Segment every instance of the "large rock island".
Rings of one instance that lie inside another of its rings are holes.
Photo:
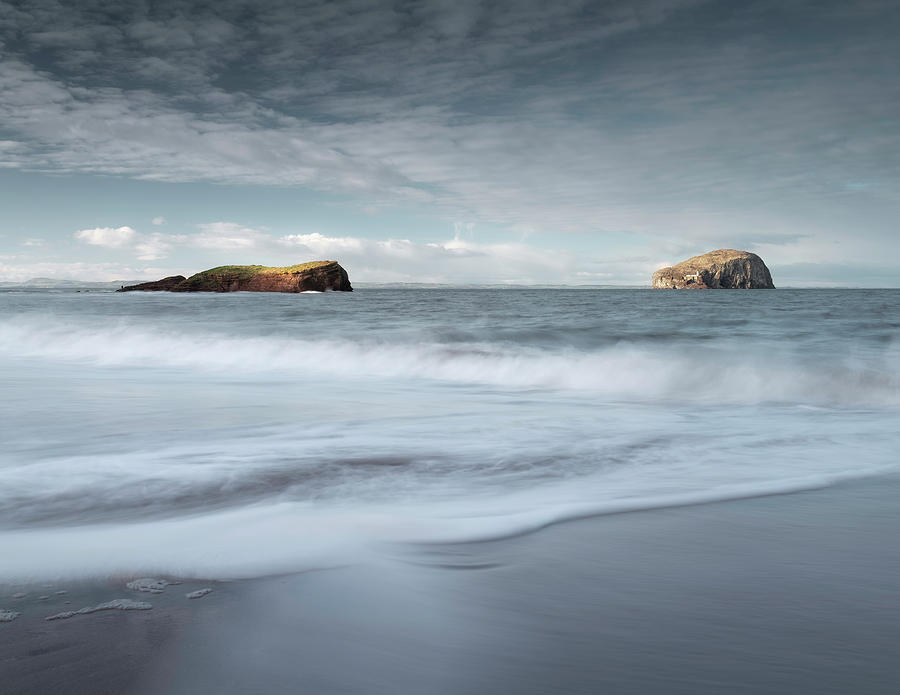
[[[727,249],[721,249],[688,259],[674,266],[663,268],[653,273],[651,286],[655,289],[775,289],[770,272],[760,257],[750,252]]]
[[[181,275],[168,277],[161,280],[122,287],[119,291],[220,292],[249,291],[260,292],[353,291],[347,273],[336,261],[316,261],[284,267],[269,267],[256,265],[242,266],[222,266],[203,271],[187,278]]]

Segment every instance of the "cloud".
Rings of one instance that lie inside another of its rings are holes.
[[[159,232],[148,234],[140,234],[128,225],[116,228],[106,227],[80,230],[74,233],[74,237],[80,241],[93,245],[113,249],[132,251],[138,260],[156,260],[168,257],[177,248],[188,248],[218,251],[244,251],[274,242],[263,230],[247,227],[237,223],[220,221],[216,222],[197,224],[198,232],[187,234],[167,234]]]
[[[5,127],[17,135],[6,165],[43,171],[93,172],[155,180],[300,186],[358,196],[360,208],[425,204],[442,214],[554,232],[597,232],[626,227],[641,232],[693,237],[697,225],[711,224],[723,210],[760,208],[778,196],[815,197],[846,189],[847,181],[873,181],[868,196],[892,190],[886,178],[900,149],[900,136],[887,123],[898,99],[892,73],[872,58],[897,51],[838,3],[824,3],[815,13],[820,32],[804,34],[805,42],[781,41],[766,23],[797,19],[789,8],[768,19],[749,6],[732,20],[718,17],[693,0],[659,0],[588,5],[578,2],[457,3],[420,2],[401,11],[373,2],[274,2],[252,7],[224,0],[212,11],[200,5],[172,3],[165,12],[150,12],[141,4],[125,4],[115,15],[35,0],[7,22],[7,33],[24,49],[0,65]],[[836,53],[822,50],[837,27],[855,41]],[[712,45],[683,40],[698,25]],[[40,63],[28,46],[54,49]]]
[[[168,257],[174,247],[177,237],[170,238],[163,234],[156,233],[140,237],[139,241],[134,245],[134,250],[138,259],[147,261],[152,260],[158,260]]]
[[[351,237],[329,237],[317,232],[313,233],[284,235],[277,242],[288,247],[302,247],[314,253],[321,255],[338,255],[346,251],[357,253],[362,252],[364,248],[390,242],[373,242]]]
[[[376,240],[353,237],[331,237],[318,233],[283,235],[274,241],[280,246],[303,254],[303,258],[336,259],[343,264],[358,282],[406,282],[532,284],[546,282],[554,284],[583,284],[596,281],[587,270],[572,253],[562,250],[539,248],[522,243],[479,243],[454,237],[444,242],[417,243],[407,239]]]
[[[216,111],[204,115],[173,109],[168,100],[151,92],[112,88],[89,90],[72,86],[19,60],[0,61],[0,87],[5,95],[0,110],[5,126],[24,135],[24,145],[7,153],[11,164],[39,171],[103,173],[174,182],[205,180],[235,183],[300,185],[327,190],[362,191],[407,186],[405,178],[389,165],[363,156],[346,154],[337,147],[317,141],[300,120],[255,106],[252,102],[210,88],[203,96]]]
[[[185,253],[200,250],[204,267],[214,263],[209,254],[236,256],[234,262],[251,262],[272,265],[286,265],[311,260],[339,260],[356,280],[363,282],[401,282],[535,284],[587,284],[607,282],[611,276],[608,270],[567,250],[538,247],[524,242],[488,243],[462,238],[461,232],[472,235],[472,225],[458,226],[454,234],[444,241],[418,242],[403,238],[374,239],[351,236],[331,236],[318,232],[275,235],[264,228],[250,227],[236,222],[218,221],[197,225],[198,232],[186,234],[129,234],[127,242],[112,247],[106,234],[98,235],[107,247],[132,253],[137,261],[153,261],[171,257],[178,258],[178,266],[184,266]]]
[[[221,250],[247,250],[255,247],[266,238],[264,233],[259,230],[247,227],[231,222],[211,222],[197,225],[202,232],[178,237],[179,241],[195,248]]]
[[[805,4],[750,1],[727,13],[715,2],[672,0],[544,3],[533,0],[446,3],[432,0],[394,5],[365,0],[250,3],[122,2],[112,12],[101,3],[0,2],[2,168],[34,172],[85,173],[167,182],[208,181],[238,185],[300,187],[339,195],[342,202],[373,213],[395,210],[507,227],[520,239],[561,247],[547,235],[590,235],[607,255],[675,259],[720,246],[763,248],[777,257],[812,249],[833,261],[848,252],[829,243],[846,230],[898,252],[895,230],[900,142],[895,116],[900,93],[894,67],[900,55],[894,36],[900,9],[890,2],[818,2],[813,14]],[[270,242],[246,229],[210,229],[181,238],[141,236],[125,245],[150,260],[184,247],[212,250],[267,249]],[[358,238],[327,235],[295,242],[312,250],[332,248],[343,238],[350,254]],[[460,244],[441,253],[474,258],[487,250]],[[627,250],[607,240],[632,233]]]
[[[162,216],[156,216],[158,217],[154,217],[151,221],[153,225],[158,226],[164,225],[166,221],[164,217]]]
[[[74,233],[74,237],[79,240],[91,245],[100,246],[108,248],[120,248],[126,246],[132,242],[136,235],[135,230],[128,226],[117,227],[119,228],[105,227],[100,227],[80,230]]]

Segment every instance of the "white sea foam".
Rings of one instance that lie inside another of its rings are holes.
[[[126,611],[135,610],[148,610],[152,609],[152,604],[145,602],[134,601],[129,599],[114,599],[114,600],[93,606],[86,607],[76,610],[63,612],[46,617],[45,620],[50,621],[68,619],[80,615],[85,615],[98,612],[112,610],[122,610]]]
[[[126,588],[136,591],[151,593],[162,593],[169,584],[168,580],[162,579],[151,578],[147,577],[134,580],[126,583]]]
[[[900,349],[891,344],[875,362],[851,358],[824,364],[774,350],[764,353],[741,350],[739,345],[727,343],[681,348],[664,345],[641,345],[624,342],[592,350],[540,348],[499,343],[390,342],[329,336],[325,339],[273,335],[261,336],[231,336],[215,332],[167,332],[163,327],[150,330],[128,323],[89,329],[67,321],[20,317],[0,321],[0,356],[90,364],[111,367],[171,368],[260,376],[270,375],[281,380],[312,375],[340,378],[421,379],[522,389],[534,388],[596,393],[605,397],[644,400],[676,399],[680,402],[753,403],[776,402],[900,405]]]
[[[208,588],[202,588],[185,594],[186,599],[198,599],[203,597],[207,595],[212,592],[212,589],[207,587]]]
[[[835,332],[820,332],[813,316],[790,341],[796,326],[760,311],[760,339],[750,328],[734,338],[732,308],[717,316],[726,325],[707,338],[671,337],[669,328],[697,318],[690,306],[671,320],[624,305],[611,317],[610,340],[589,313],[601,303],[577,294],[536,310],[523,304],[523,295],[505,295],[511,309],[482,319],[481,295],[415,294],[425,304],[416,316],[407,295],[369,315],[369,301],[302,302],[252,297],[93,297],[47,303],[46,296],[17,298],[32,310],[0,317],[0,377],[8,391],[0,404],[0,583],[75,577],[157,577],[234,578],[355,562],[396,543],[440,543],[512,536],[571,518],[805,490],[896,468],[900,362],[896,336],[867,315],[865,339],[854,338],[852,311]],[[452,302],[458,314],[437,330],[434,317]],[[756,301],[726,294],[749,311],[776,294]],[[339,319],[331,315],[339,305],[353,310]],[[110,311],[135,311],[113,320]],[[613,331],[623,315],[629,326]],[[570,312],[558,322],[556,308]]]
[[[532,490],[495,498],[480,497],[427,506],[407,503],[388,506],[349,504],[328,506],[283,502],[151,522],[39,528],[0,532],[1,580],[9,583],[61,578],[87,578],[156,573],[187,578],[236,579],[345,564],[373,557],[384,543],[443,543],[490,540],[531,532],[554,523],[583,517],[706,503],[817,489],[839,482],[896,470],[892,465],[840,473],[806,475],[778,480],[711,484],[700,487],[683,484],[679,492],[670,481],[643,493],[620,482],[597,486],[598,480]]]

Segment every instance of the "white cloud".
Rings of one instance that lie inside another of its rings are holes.
[[[176,248],[189,248],[219,251],[244,251],[274,243],[273,239],[262,230],[244,226],[237,223],[220,221],[196,225],[200,231],[190,234],[167,234],[160,232],[142,234],[127,226],[115,228],[106,227],[80,230],[74,233],[74,238],[86,243],[111,249],[119,249],[134,252],[137,259],[146,261],[167,258]]]
[[[132,242],[136,235],[136,231],[127,225],[115,228],[109,227],[100,227],[80,230],[74,233],[74,237],[79,240],[91,245],[100,246],[108,248],[120,248],[125,246]]]
[[[165,224],[166,220],[163,216],[157,216],[152,219],[152,224],[158,226]]]
[[[165,258],[169,255],[173,248],[175,237],[169,237],[166,235],[157,233],[142,237],[135,245],[134,249],[139,260],[156,260]]]
[[[357,281],[372,282],[498,283],[517,284],[551,283],[559,284],[591,282],[577,273],[586,271],[575,255],[567,251],[539,248],[522,243],[483,244],[455,237],[443,242],[417,243],[407,239],[375,240],[351,237],[329,237],[320,233],[284,235],[274,241],[280,246],[305,252],[304,257],[291,258],[292,262],[315,259],[334,259],[342,263]]]
[[[197,248],[221,250],[244,250],[253,248],[266,239],[266,235],[259,230],[243,226],[239,224],[230,222],[213,222],[197,225],[201,229],[200,233],[178,237],[179,241]]]
[[[318,232],[314,233],[285,235],[277,241],[284,246],[302,246],[319,255],[326,255],[331,254],[336,255],[346,251],[355,252],[361,252],[366,242],[360,239],[349,237],[328,237]]]

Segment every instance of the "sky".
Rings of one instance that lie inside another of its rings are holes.
[[[357,282],[648,285],[652,270],[719,247],[755,251],[767,262],[778,286],[900,286],[900,4],[895,0],[758,1],[644,0],[589,2],[570,0],[260,1],[0,0],[0,282],[44,278],[138,281],[228,264],[286,265],[316,259],[337,259]]]

